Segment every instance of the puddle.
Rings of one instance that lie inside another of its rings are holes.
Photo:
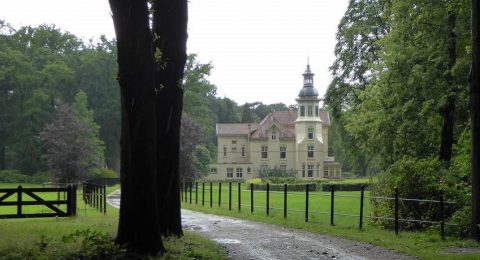
[[[216,238],[218,239],[212,239],[215,241],[222,244],[241,244],[241,241],[234,239]]]

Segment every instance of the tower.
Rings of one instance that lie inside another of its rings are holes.
[[[314,74],[311,71],[309,63],[307,63],[306,71],[303,74],[303,87],[300,91],[297,99],[296,99],[298,106],[298,114],[295,123],[296,147],[296,161],[297,177],[320,177],[323,169],[324,149],[322,134],[322,121],[319,114],[319,104],[318,91],[314,88],[313,79]]]

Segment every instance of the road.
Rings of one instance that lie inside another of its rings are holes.
[[[190,230],[201,234],[223,245],[228,253],[230,259],[260,259],[264,260],[283,259],[287,260],[296,259],[414,259],[416,258],[403,255],[384,248],[327,235],[322,235],[299,230],[286,228],[268,224],[248,221],[227,217],[207,214],[186,210],[182,210],[182,223],[185,230]],[[119,197],[117,192],[109,196],[108,201],[112,206],[119,207]]]

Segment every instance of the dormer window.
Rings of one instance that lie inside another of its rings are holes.
[[[272,140],[276,140],[277,138],[277,134],[275,130],[274,129],[271,133],[271,138]]]

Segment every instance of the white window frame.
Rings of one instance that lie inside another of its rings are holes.
[[[227,177],[228,178],[233,178],[233,168],[228,168],[226,169]]]
[[[236,168],[236,177],[239,178],[243,178],[243,168]]]
[[[307,132],[307,136],[309,140],[313,140],[314,138],[314,128],[312,127],[308,127]]]
[[[286,159],[287,155],[287,147],[285,146],[280,146],[280,159]]]
[[[310,177],[314,177],[314,165],[312,164],[308,164],[307,171],[307,176]]]
[[[314,158],[314,147],[313,145],[309,145],[308,147],[307,145],[307,158],[311,159]]]
[[[268,159],[268,146],[265,145],[261,147],[261,159]]]

